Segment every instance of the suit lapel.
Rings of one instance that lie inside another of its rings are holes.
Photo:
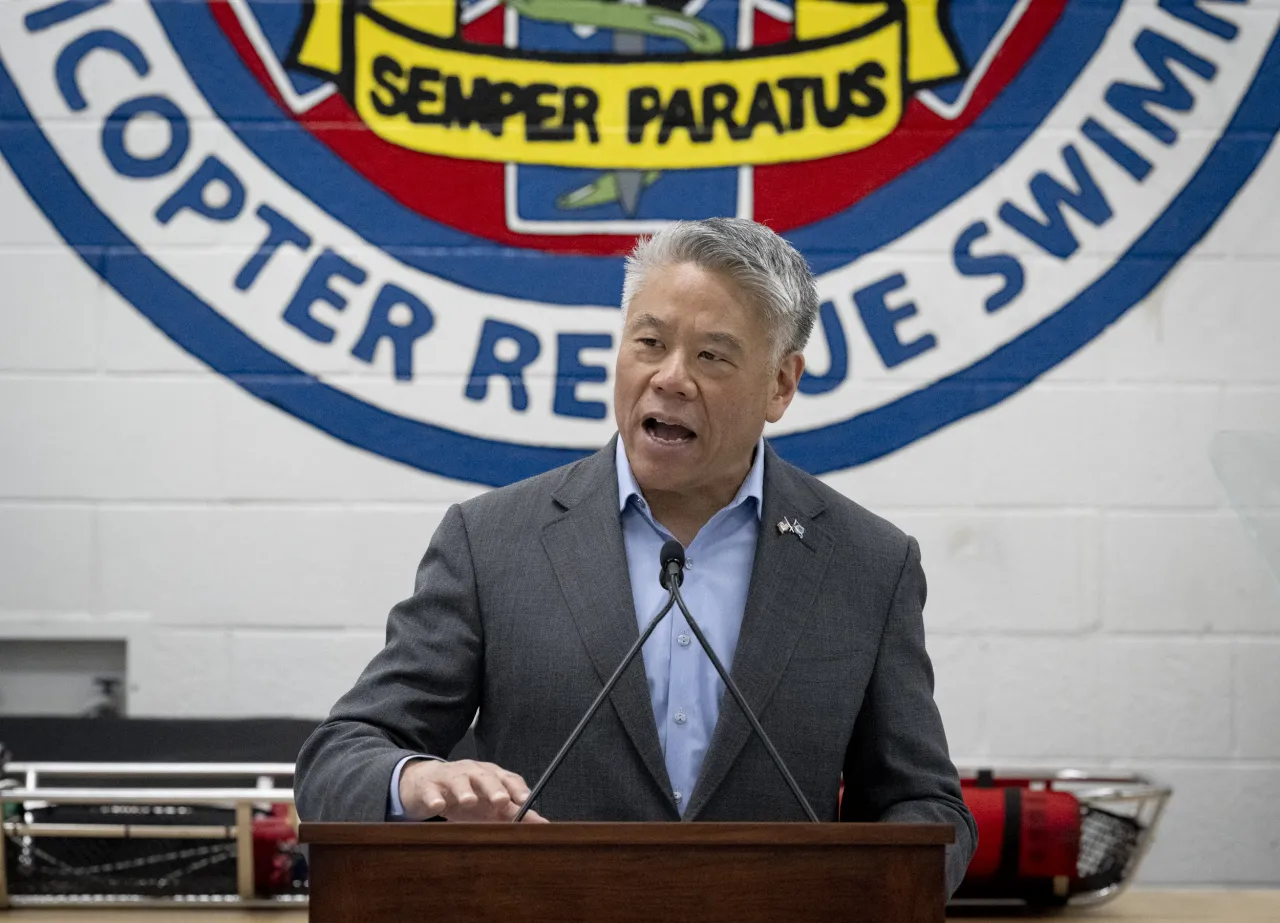
[[[619,514],[614,439],[605,449],[578,465],[552,496],[567,511],[544,527],[541,539],[580,635],[603,685],[639,635]],[[609,700],[646,767],[675,807],[655,722],[642,656],[638,655],[613,690]]]
[[[751,708],[761,717],[809,620],[816,594],[832,552],[832,541],[814,520],[825,509],[825,502],[804,483],[798,471],[783,463],[766,443],[764,502],[749,591],[731,673]],[[751,734],[751,728],[727,689],[722,697],[719,718],[684,819],[695,820],[722,782]],[[804,537],[793,531],[781,534],[776,526],[784,517],[801,525]]]

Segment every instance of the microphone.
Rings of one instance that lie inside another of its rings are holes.
[[[685,563],[685,551],[681,543],[673,539],[666,542],[660,552],[660,584],[669,591],[668,600],[661,610],[650,622],[631,647],[538,781],[513,819],[513,823],[521,822],[586,727],[661,621],[674,605],[678,605],[703,649],[765,748],[809,820],[816,823],[820,821],[738,687],[725,669],[680,595]]]
[[[531,790],[529,795],[511,822],[520,823],[564,759],[567,754],[580,737],[591,719],[599,709],[660,622],[674,605],[674,595],[669,597],[662,609],[650,622],[626,654],[543,774]],[[671,563],[671,567],[677,567],[682,571],[684,563],[684,549],[678,542],[668,541],[663,549],[664,568],[667,566],[666,551],[673,545],[678,553],[679,564]]]
[[[683,600],[680,591],[685,560],[684,549],[677,541],[671,540],[664,545],[661,552],[662,570],[660,576],[662,586],[670,591],[669,609],[672,600],[676,603],[712,664],[748,721],[754,733],[761,741],[795,798],[810,821],[820,823],[819,819],[778,752],[735,682],[726,670]]]
[[[673,539],[668,541],[661,547],[660,558],[661,567],[659,575],[659,582],[664,589],[671,590],[670,583],[674,578],[677,585],[682,585],[685,563],[685,551],[681,543]]]

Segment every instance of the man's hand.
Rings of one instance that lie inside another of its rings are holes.
[[[464,760],[449,762],[430,760],[417,760],[407,764],[401,774],[399,795],[407,817],[416,821],[439,816],[454,822],[511,822],[531,792],[522,777],[491,763]],[[523,818],[523,822],[548,822],[531,809]]]

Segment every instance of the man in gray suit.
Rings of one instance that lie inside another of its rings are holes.
[[[916,541],[777,456],[762,438],[764,425],[781,418],[796,392],[819,302],[804,258],[766,227],[741,219],[675,224],[638,245],[627,263],[614,398],[618,435],[603,451],[570,465],[456,505],[446,513],[418,569],[415,594],[390,612],[386,645],[304,746],[297,765],[297,807],[304,820],[509,820],[611,673],[667,598],[658,581],[658,550],[673,537],[688,549],[683,597],[821,820],[939,822],[955,825],[957,843],[947,851],[948,886],[958,887],[977,841],[935,705],[922,621],[925,582]],[[525,820],[802,820],[803,810],[677,613],[655,631]],[[474,736],[481,761],[444,761],[478,713]]]

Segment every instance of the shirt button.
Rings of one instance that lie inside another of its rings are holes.
[[[691,557],[686,557],[685,565],[685,569],[688,570],[692,568],[694,562]]]
[[[674,717],[675,724],[681,725],[685,724],[687,720],[687,716],[682,712],[677,712]]]
[[[680,803],[683,797],[681,792],[677,790],[673,792],[673,795],[675,802]]]
[[[691,640],[689,635],[685,634],[680,634],[677,638],[678,643],[682,646],[688,647],[691,641]]]

